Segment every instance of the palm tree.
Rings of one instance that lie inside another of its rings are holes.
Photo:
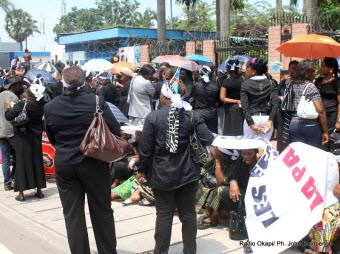
[[[2,9],[6,12],[8,12],[12,9],[10,8],[14,8],[13,2],[12,4],[10,1],[6,0],[0,0],[0,9]]]
[[[220,36],[222,40],[227,40],[227,38],[230,34],[230,12],[231,0],[220,0],[220,32],[221,30]]]
[[[165,41],[166,37],[166,26],[165,7],[165,0],[157,0],[157,37],[158,41]]]
[[[176,0],[177,3],[181,4],[185,4],[187,7],[188,24],[188,28],[187,29],[189,32],[190,27],[189,17],[190,18],[189,12],[191,4],[193,7],[196,4],[197,0]]]
[[[40,33],[36,25],[37,21],[32,19],[32,16],[28,13],[26,12],[21,9],[13,9],[13,10],[7,13],[5,19],[5,28],[10,37],[19,43],[20,43],[20,50],[23,51],[23,41],[24,41],[35,32],[36,32]]]

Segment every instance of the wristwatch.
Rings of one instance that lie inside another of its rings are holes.
[[[336,121],[340,123],[340,118]]]

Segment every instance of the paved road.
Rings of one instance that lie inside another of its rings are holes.
[[[26,202],[19,202],[14,199],[15,195],[14,191],[4,191],[3,184],[3,178],[1,175],[0,180],[0,253],[3,254],[11,253],[16,254],[25,254],[29,253],[42,254],[60,254],[69,253],[62,208],[54,180],[48,180],[47,185],[47,189],[44,190],[45,198],[41,200],[34,197],[34,190],[25,191]],[[125,207],[119,202],[112,202],[116,226],[118,248],[118,253],[122,254],[145,253],[152,252],[154,247],[155,213],[155,207],[145,207],[134,205]],[[198,254],[211,254],[224,253],[239,254],[244,252],[237,241],[230,241],[227,229],[223,227],[216,227],[216,228],[204,230],[199,230],[197,236]],[[181,235],[181,224],[176,216],[173,223],[171,246],[169,254],[181,254],[183,249]],[[97,251],[88,210],[86,206],[85,212],[89,233],[90,246],[93,254],[98,252]],[[285,254],[291,253],[292,254],[296,252],[285,252]]]

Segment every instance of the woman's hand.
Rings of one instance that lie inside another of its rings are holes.
[[[230,199],[231,199],[235,202],[237,202],[238,201],[240,196],[242,196],[242,193],[241,195],[240,190],[238,184],[236,180],[234,180],[230,182]]]
[[[216,162],[220,162],[220,164],[223,160],[223,155],[220,151],[216,146],[212,146],[211,151],[212,154]]]
[[[265,133],[269,132],[272,127],[273,123],[274,122],[270,120],[270,122],[269,120],[263,128],[263,131],[261,132]]]
[[[323,133],[322,136],[322,145],[324,145],[328,143],[329,142],[329,138],[328,131],[327,133]]]
[[[11,102],[8,98],[6,104],[7,104],[7,108],[11,109],[12,107]]]
[[[146,177],[145,173],[140,173],[138,172],[136,176],[136,180],[141,184],[144,184],[146,181]]]
[[[263,128],[260,127],[253,124],[253,125],[250,126],[250,127],[252,130],[253,131],[257,134],[261,134],[259,133],[263,132]]]
[[[259,147],[258,152],[256,155],[256,158],[258,162],[262,157],[264,155],[264,151],[261,147],[260,149]]]
[[[336,122],[335,127],[336,131],[340,131],[340,122]]]

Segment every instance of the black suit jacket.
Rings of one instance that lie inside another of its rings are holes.
[[[80,163],[84,158],[84,156],[79,149],[79,147],[94,117],[96,106],[96,102],[95,95],[83,90],[81,91],[77,91],[75,95],[62,94],[45,105],[44,109],[45,113],[45,125],[47,135],[51,143],[55,145],[56,149],[55,160],[55,165],[57,166],[74,165]],[[99,105],[103,112],[103,116],[111,132],[120,137],[120,126],[109,107],[105,102],[103,97],[99,97]]]

